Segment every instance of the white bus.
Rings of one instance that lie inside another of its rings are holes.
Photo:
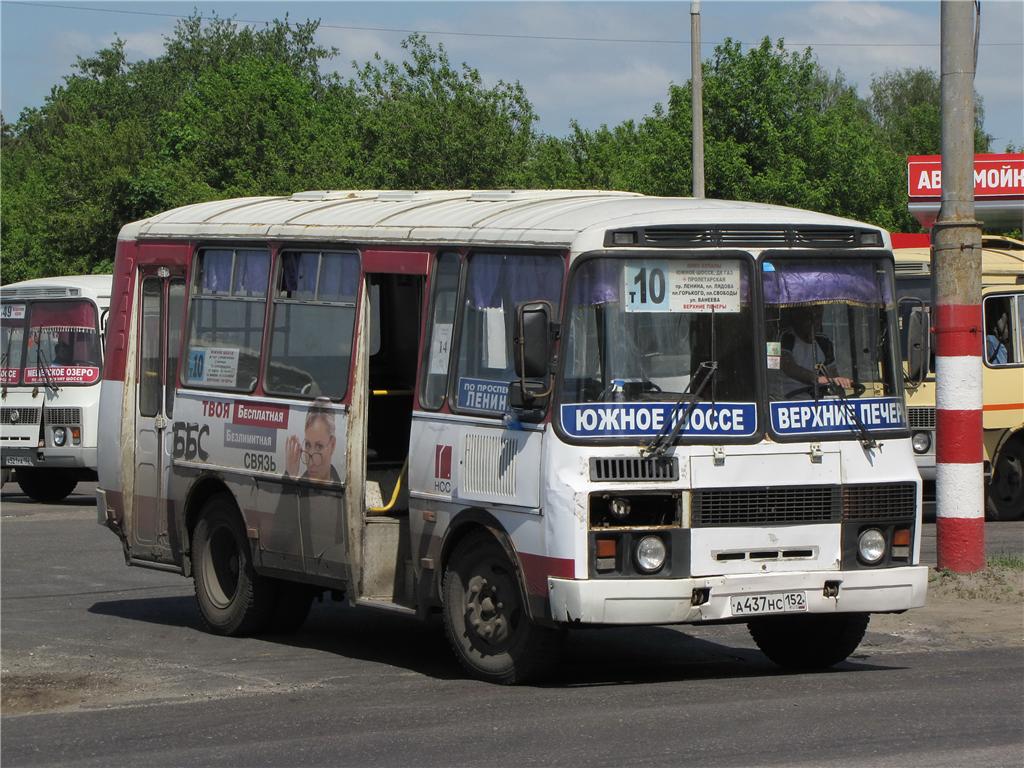
[[[57,502],[71,493],[79,481],[97,479],[97,429],[103,349],[102,334],[110,302],[112,275],[97,275],[33,279],[0,287],[0,460],[5,484],[12,474],[24,493],[38,502]]]
[[[179,208],[127,226],[120,232],[101,412],[99,519],[121,537],[127,562],[193,577],[201,616],[214,633],[243,634],[294,629],[303,622],[315,593],[329,592],[354,604],[442,616],[450,642],[466,670],[483,679],[510,684],[541,675],[555,660],[565,629],[577,626],[743,622],[767,656],[786,667],[821,668],[845,660],[862,638],[871,612],[902,612],[925,601],[927,567],[920,565],[920,486],[904,411],[889,234],[874,226],[780,206],[589,191],[334,191],[219,201]]]

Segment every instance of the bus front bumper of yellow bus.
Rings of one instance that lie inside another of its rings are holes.
[[[551,617],[557,622],[592,624],[642,625],[700,622],[722,620],[745,620],[756,616],[781,613],[896,612],[924,606],[928,579],[928,566],[909,566],[874,570],[796,572],[671,579],[576,580],[548,578]]]

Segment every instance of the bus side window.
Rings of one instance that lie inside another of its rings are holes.
[[[560,317],[561,292],[564,273],[564,261],[560,256],[517,253],[485,253],[471,253],[468,263],[466,287],[459,334],[458,376],[453,397],[457,409],[501,415],[507,410],[507,392],[509,383],[516,378],[512,357],[516,305],[525,301],[544,300],[552,304],[554,318]]]
[[[431,293],[426,342],[424,346],[424,356],[421,378],[422,382],[421,403],[425,408],[436,410],[441,407],[448,390],[448,375],[459,279],[460,259],[457,253],[444,253],[439,258],[435,266]]]
[[[989,296],[984,301],[985,349],[985,361],[989,366],[996,367],[1010,365],[1016,365],[1021,362],[1019,349],[1017,347],[1018,341],[1014,339],[1013,326],[1013,296]]]
[[[186,386],[249,392],[254,390],[260,368],[260,349],[263,336],[266,299],[268,291],[270,258],[269,250],[259,249],[211,249],[203,249],[197,257],[196,282],[192,290],[189,337],[184,366],[183,382]]]
[[[139,415],[151,418],[159,413],[162,383],[161,378],[161,326],[163,314],[162,280],[155,278],[148,278],[143,281],[142,290],[141,324],[142,328],[140,348]]]
[[[172,417],[177,379],[178,363],[184,319],[185,299],[185,283],[183,279],[172,279],[169,284],[168,291],[168,333],[167,364],[165,378],[165,413],[166,417]]]
[[[347,391],[359,273],[359,256],[354,252],[286,251],[281,256],[273,304],[272,331],[265,386],[268,393],[311,398],[322,397],[342,399]]]

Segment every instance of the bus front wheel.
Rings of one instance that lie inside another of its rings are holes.
[[[771,660],[783,668],[810,670],[827,668],[846,660],[863,639],[870,617],[865,613],[837,613],[833,614],[806,614],[795,616],[772,616],[751,620],[748,625],[751,636],[762,652]]]
[[[204,506],[192,537],[193,572],[196,597],[203,620],[212,632],[223,635],[246,635],[258,633],[268,626],[275,604],[274,582],[256,573],[253,566],[250,547],[241,518],[232,499],[223,493],[209,499]]]
[[[443,598],[445,631],[459,661],[470,674],[485,681],[503,684],[516,684],[543,676],[557,662],[562,631],[535,625],[527,614],[515,569],[504,550],[491,534],[482,531],[470,535],[457,546],[446,569],[443,588]]]
[[[987,516],[990,520],[1016,520],[1024,516],[1024,439],[1019,435],[1011,439],[1002,449],[997,457],[992,478],[987,490],[986,506]]]
[[[74,491],[78,481],[72,472],[61,470],[41,470],[37,468],[18,468],[16,472],[16,480],[22,491],[33,500],[40,503],[51,503],[62,501]]]

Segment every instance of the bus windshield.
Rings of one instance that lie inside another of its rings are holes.
[[[671,405],[684,397],[709,403],[725,401],[753,404],[757,399],[754,346],[755,329],[750,286],[751,261],[738,258],[593,258],[582,263],[574,272],[569,292],[561,398],[564,403],[657,402]],[[641,426],[638,435],[650,432]]]
[[[101,361],[101,346],[95,306],[87,300],[37,302],[29,307],[23,384],[58,384],[62,385],[91,384],[99,381]]]
[[[894,344],[895,308],[891,290],[893,270],[887,260],[815,259],[774,258],[762,263],[766,326],[769,396],[772,401],[815,401],[880,398],[877,409],[843,409],[823,416],[813,413],[824,433],[850,425],[846,419],[847,412],[857,428],[855,415],[876,414],[878,422],[864,425],[868,428],[901,428],[903,420]],[[787,419],[790,413],[773,408],[773,417],[780,413]],[[786,431],[786,424],[776,423],[777,431]],[[800,431],[809,431],[801,418]]]

